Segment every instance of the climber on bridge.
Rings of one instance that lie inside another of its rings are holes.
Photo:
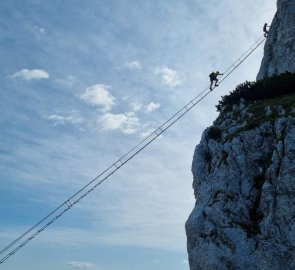
[[[215,87],[219,86],[218,85],[218,80],[217,76],[222,75],[224,75],[218,71],[215,72],[211,71],[213,72],[209,75],[210,81],[210,88],[211,92],[213,90],[212,85],[213,87],[213,83],[215,80]]]
[[[271,27],[266,24],[268,23],[265,23],[263,27],[264,37],[267,37],[269,32],[268,28]]]

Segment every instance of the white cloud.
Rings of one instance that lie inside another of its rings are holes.
[[[71,116],[65,116],[56,114],[52,114],[46,117],[49,120],[54,122],[54,125],[63,125],[68,123],[71,124],[78,124],[83,122],[83,119],[81,117],[73,115]]]
[[[130,103],[130,105],[129,105],[132,109],[135,113],[136,112],[138,111],[142,108],[142,104],[137,102],[132,102],[134,103]]]
[[[22,70],[17,72],[11,76],[9,77],[14,78],[20,78],[26,80],[42,79],[47,79],[49,78],[49,74],[45,71],[41,69],[36,69],[30,70],[26,69],[22,69]]]
[[[174,87],[182,84],[183,82],[176,70],[169,69],[168,67],[163,67],[165,68],[156,68],[155,70],[155,74],[157,75],[161,75],[162,77],[162,82],[166,85],[170,87]]]
[[[121,114],[117,114],[107,113],[103,115],[99,118],[99,123],[101,126],[103,130],[119,130],[126,134],[130,134],[135,133],[139,125],[139,120],[136,115],[132,112],[128,112],[130,113]]]
[[[135,69],[139,70],[143,68],[142,67],[141,64],[137,61],[133,61],[129,62],[125,62],[124,64],[124,68],[125,67],[128,69],[133,70],[137,70]]]
[[[145,106],[146,112],[151,112],[156,110],[161,106],[159,105],[161,104],[152,102],[150,103],[149,104]]]
[[[95,265],[88,262],[74,261],[72,261],[67,264],[73,268],[82,269],[94,269],[95,267]]]
[[[115,97],[114,97],[110,94],[108,90],[109,86],[108,86],[101,84],[96,84],[86,89],[85,93],[79,97],[87,103],[93,106],[98,106],[103,108],[101,109],[105,112],[110,110],[114,104],[115,100]]]

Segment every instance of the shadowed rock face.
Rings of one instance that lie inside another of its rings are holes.
[[[271,75],[276,74],[283,73],[286,71],[295,72],[295,0],[277,0],[277,12],[272,22],[267,40],[265,44],[264,55],[259,72],[257,76],[257,80],[267,77],[271,77]]]
[[[295,104],[286,109],[282,106],[271,107],[262,105],[263,113],[259,111],[259,119],[254,126],[247,124],[256,117],[251,108],[258,103],[247,106],[242,103],[238,106],[234,106],[233,111],[227,113],[217,119],[212,127],[208,128],[203,134],[200,144],[196,147],[192,167],[192,171],[194,178],[193,186],[196,200],[196,204],[186,224],[190,270],[255,269],[277,269],[295,269],[295,108]],[[273,119],[264,121],[263,112],[266,118],[273,114]]]

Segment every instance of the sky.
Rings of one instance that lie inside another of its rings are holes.
[[[0,83],[1,87],[0,126],[0,248],[3,248],[72,195],[154,130],[210,84],[208,75],[213,70],[223,71],[245,52],[262,34],[262,27],[265,22],[270,23],[276,11],[275,0],[228,0],[115,0],[0,0]],[[94,270],[189,270],[186,247],[185,222],[194,206],[191,166],[195,146],[199,143],[203,131],[212,124],[218,115],[215,107],[222,96],[227,94],[241,82],[255,80],[263,54],[262,45],[222,84],[183,118],[79,203],[4,263],[0,269],[11,270],[53,270],[89,269]]]

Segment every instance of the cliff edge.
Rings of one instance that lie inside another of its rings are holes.
[[[206,129],[203,134],[199,145],[196,146],[192,166],[194,192],[196,200],[195,206],[186,223],[187,245],[190,266],[190,270],[254,269],[277,270],[295,269],[295,86],[291,85],[291,92],[273,98],[248,101],[242,98],[234,104],[222,109],[220,114],[212,126]],[[277,0],[278,11],[273,21],[268,39],[265,45],[265,53],[258,76],[258,80],[288,71],[295,72],[295,25],[294,21],[295,13],[295,0]],[[289,36],[292,27],[293,35]]]

